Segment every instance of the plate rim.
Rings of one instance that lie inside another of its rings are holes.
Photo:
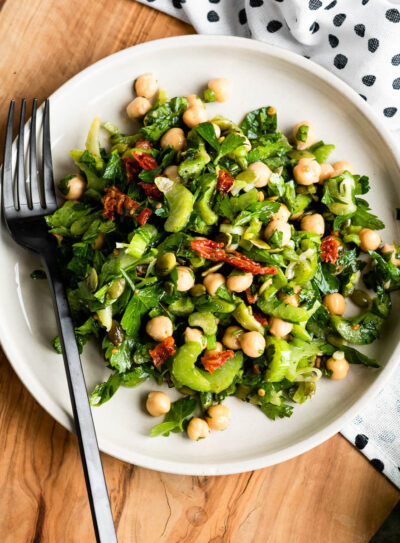
[[[117,445],[97,435],[101,451],[123,461],[145,468],[173,474],[201,476],[208,475],[225,475],[246,472],[271,466],[298,456],[319,445],[340,431],[367,403],[373,399],[389,380],[399,363],[400,343],[399,341],[386,365],[377,377],[366,389],[358,400],[348,409],[320,430],[301,441],[275,452],[229,462],[225,464],[202,464],[190,463],[184,464],[147,456]],[[258,40],[233,36],[192,34],[158,39],[128,47],[107,56],[86,67],[63,84],[49,97],[51,102],[66,90],[104,66],[110,64],[117,58],[129,57],[134,52],[157,50],[165,44],[168,46],[197,45],[223,42],[237,49],[253,50],[289,63],[318,77],[342,94],[365,117],[374,124],[393,160],[400,170],[400,160],[397,156],[398,145],[394,137],[372,108],[346,83],[327,69],[296,53]],[[37,378],[32,373],[29,366],[18,353],[17,342],[7,341],[4,325],[4,317],[0,317],[0,341],[7,358],[18,377],[28,391],[45,411],[67,430],[75,433],[72,418],[56,403]]]

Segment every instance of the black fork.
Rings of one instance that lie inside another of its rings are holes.
[[[15,173],[15,184],[12,154],[13,124],[15,102],[11,102],[9,111],[4,152],[4,161],[2,175],[2,210],[6,225],[13,239],[22,246],[39,254],[46,272],[52,296],[58,327],[75,423],[97,542],[102,543],[116,543],[117,539],[94,426],[72,320],[66,294],[56,262],[56,243],[54,238],[48,234],[44,217],[58,209],[54,186],[50,136],[49,99],[44,103],[43,122],[42,180],[38,174],[36,146],[36,124],[37,100],[33,100],[29,144],[29,171],[28,184],[25,177],[24,130],[26,110],[26,99],[21,105]]]

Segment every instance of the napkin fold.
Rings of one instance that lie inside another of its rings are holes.
[[[189,23],[201,34],[233,35],[256,39],[293,51],[306,57],[328,69],[345,81],[369,103],[384,122],[400,139],[400,1],[377,0],[286,0],[136,0]],[[385,388],[341,433],[365,455],[376,469],[386,475],[400,489],[400,368]]]

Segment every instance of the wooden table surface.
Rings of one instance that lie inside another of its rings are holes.
[[[193,477],[164,474],[136,467],[103,454],[104,466],[120,543],[318,543],[367,543],[399,499],[399,492],[351,445],[339,434],[323,444],[297,458],[276,466],[246,474],[216,477]],[[36,98],[41,101],[76,73],[105,56],[137,43],[174,35],[194,33],[192,28],[172,18],[129,0],[0,0],[0,132],[3,137],[9,99]],[[5,356],[0,353],[0,539],[1,543],[91,543],[94,537],[76,438],[57,423],[40,407],[18,380]]]

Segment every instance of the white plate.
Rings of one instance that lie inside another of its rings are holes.
[[[86,69],[60,88],[51,98],[53,160],[57,179],[74,170],[68,155],[70,149],[83,147],[89,125],[95,116],[117,123],[123,131],[130,132],[131,126],[125,117],[125,106],[132,98],[132,81],[141,73],[153,71],[170,96],[201,92],[208,80],[216,76],[227,76],[233,84],[233,95],[228,103],[207,105],[211,117],[219,112],[238,122],[250,110],[263,105],[273,105],[278,109],[279,127],[288,133],[296,122],[306,119],[314,123],[319,138],[336,145],[334,160],[344,159],[352,161],[357,172],[369,175],[372,187],[368,197],[375,211],[387,224],[384,240],[398,239],[394,211],[399,202],[399,164],[395,159],[394,145],[381,123],[358,95],[333,75],[300,56],[259,42],[233,37],[201,36],[185,36],[146,43],[117,53]],[[320,381],[315,399],[295,408],[292,418],[272,422],[254,407],[233,398],[226,400],[232,411],[232,422],[224,433],[213,432],[209,439],[194,443],[180,435],[156,438],[148,437],[149,430],[156,421],[143,412],[143,399],[148,391],[158,387],[149,382],[136,389],[120,389],[111,401],[93,411],[100,447],[103,451],[126,461],[157,470],[183,474],[209,475],[235,473],[260,468],[286,460],[312,448],[339,431],[383,386],[395,368],[400,348],[398,344],[400,322],[395,319],[400,303],[397,297],[383,339],[367,350],[383,363],[384,369],[373,370],[352,365],[347,379],[342,382]],[[62,359],[51,350],[48,343],[57,331],[46,282],[32,282],[28,274],[39,264],[35,256],[17,247],[3,231],[0,242],[0,298],[3,304],[0,319],[0,335],[5,350],[16,372],[38,402],[61,424],[72,431],[71,411]],[[89,345],[82,357],[89,391],[109,374],[98,348]]]

